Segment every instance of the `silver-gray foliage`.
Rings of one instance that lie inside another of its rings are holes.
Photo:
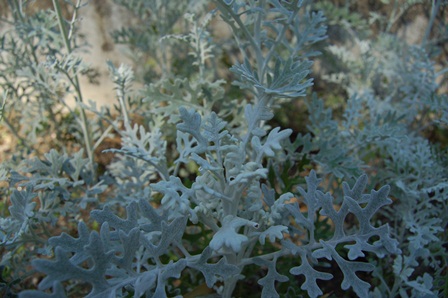
[[[66,297],[78,285],[83,285],[86,297],[164,297],[183,294],[173,287],[172,279],[181,279],[195,285],[204,284],[222,297],[232,297],[237,283],[243,280],[246,268],[256,268],[263,276],[257,281],[263,297],[291,296],[301,290],[311,297],[323,295],[321,281],[332,281],[334,273],[322,268],[336,265],[342,274],[341,288],[362,297],[399,292],[394,288],[404,284],[411,290],[401,290],[400,295],[435,295],[431,290],[432,275],[426,274],[414,279],[410,277],[422,258],[437,271],[444,263],[431,259],[431,250],[441,254],[440,229],[446,222],[440,211],[430,209],[433,200],[436,206],[446,204],[446,162],[417,133],[406,136],[411,122],[425,107],[420,105],[407,114],[399,111],[406,103],[415,106],[418,97],[430,97],[432,104],[445,108],[443,100],[434,94],[436,88],[430,62],[421,49],[415,48],[402,66],[406,68],[404,82],[413,82],[396,89],[405,98],[392,97],[381,100],[375,92],[352,93],[340,122],[315,94],[306,101],[310,114],[309,134],[291,142],[292,129],[270,125],[277,108],[307,95],[314,81],[309,77],[313,58],[320,53],[313,46],[326,38],[326,17],[306,1],[263,0],[259,1],[212,0],[215,10],[198,20],[205,1],[188,1],[178,6],[158,1],[115,1],[132,11],[142,21],[152,24],[146,33],[131,27],[114,33],[116,41],[131,44],[137,52],[153,52],[153,59],[159,59],[161,76],[137,92],[131,90],[135,75],[129,67],[108,64],[117,93],[117,118],[106,109],[98,110],[94,103],[80,103],[80,107],[95,114],[98,127],[89,132],[98,144],[114,129],[121,136],[121,148],[103,150],[117,155],[101,178],[93,174],[92,159],[84,158],[82,150],[72,156],[52,150],[41,158],[24,161],[19,168],[5,164],[0,170],[0,179],[9,181],[11,204],[8,217],[1,218],[0,245],[10,251],[1,259],[1,266],[14,268],[23,252],[23,243],[31,243],[36,248],[21,261],[26,265],[31,257],[33,269],[45,275],[35,290],[21,291],[18,297]],[[206,26],[218,15],[232,30],[239,57],[230,68],[240,99],[228,99],[226,81],[218,79],[212,67],[218,53]],[[64,232],[57,237],[45,233],[62,215],[78,227],[77,237]],[[166,57],[169,42],[181,44],[192,59],[178,67]],[[381,154],[384,159],[383,175],[374,175],[370,182],[362,170],[368,168],[371,152]],[[285,177],[284,172],[302,162],[311,162],[317,170],[307,171],[307,177]],[[400,199],[404,208],[396,226],[389,226],[383,218],[393,212],[391,197]],[[394,275],[393,289],[388,288],[390,280],[381,275],[374,262],[393,268],[386,273]],[[188,33],[174,34],[175,21],[185,14]],[[375,288],[358,274],[371,274],[380,280]],[[90,218],[94,224],[85,223],[78,212],[91,207]],[[429,81],[422,90],[417,83],[421,78],[416,70]],[[48,62],[57,70],[64,72],[60,62],[54,60]],[[131,119],[133,115],[141,115],[146,123],[138,124]],[[278,291],[286,282],[290,285],[288,293]],[[446,125],[446,111],[436,123]],[[74,57],[64,66],[79,65]],[[156,19],[158,9],[166,18]],[[34,254],[42,254],[53,258],[37,258]],[[159,41],[164,45],[158,49],[153,48]],[[413,212],[420,207],[426,212]],[[410,147],[401,150],[399,144]]]

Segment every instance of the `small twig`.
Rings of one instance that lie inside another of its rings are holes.
[[[80,106],[81,127],[83,132],[86,150],[90,164],[91,170],[94,178],[96,175],[94,169],[94,159],[92,141],[89,129],[87,128],[89,127],[86,114],[84,108]],[[72,50],[68,34],[64,25],[64,19],[62,15],[60,4],[57,0],[53,0],[53,5],[56,12],[60,30],[63,38],[66,49],[68,54],[72,54]],[[83,102],[83,98],[78,77],[76,73],[73,76],[73,80],[70,79],[70,83],[72,84],[75,89],[77,96],[75,96],[75,99],[78,104]],[[74,15],[75,15],[81,4],[81,1],[78,1],[77,6],[76,4]]]

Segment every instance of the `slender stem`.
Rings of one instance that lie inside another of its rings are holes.
[[[281,250],[277,251],[259,256],[249,258],[245,258],[241,260],[240,265],[246,266],[254,263],[254,258],[261,258],[265,260],[273,260],[274,258],[278,258],[284,255],[286,255],[290,253],[289,251],[285,250]]]
[[[444,74],[448,72],[448,68],[446,68],[442,70],[436,73],[435,72],[435,76],[436,78],[443,75]]]
[[[255,23],[254,30],[254,36],[256,41],[258,41],[257,46],[258,47],[254,48],[256,55],[257,70],[260,82],[263,84],[264,78],[264,69],[269,61],[263,57],[261,49],[261,44],[262,22],[264,18],[264,12],[260,11],[257,15],[257,19]],[[261,0],[259,6],[261,8],[265,6],[265,1]]]
[[[250,125],[249,123],[248,131],[243,140],[244,147],[246,147],[249,142],[253,130],[260,126],[261,121],[259,119],[255,119],[255,121],[251,121]],[[259,115],[263,114],[262,113],[262,109],[263,109],[267,106],[265,102],[269,101],[269,96],[262,95],[258,101],[255,106],[255,108],[259,110],[256,114]]]
[[[109,125],[107,128],[98,139],[93,146],[93,150],[95,150],[108,135],[114,128],[114,126],[113,125]]]
[[[440,2],[442,1],[438,0],[433,0],[432,2],[432,6],[430,18],[428,25],[426,29],[425,34],[422,40],[422,46],[426,46],[426,45],[428,42],[432,28],[434,24],[437,13],[441,3]]]
[[[191,255],[181,242],[180,242],[176,240],[175,242],[174,240],[174,242],[177,247],[183,254],[186,258],[190,258],[191,256]]]
[[[0,110],[0,122],[3,118],[3,116],[5,108],[6,103],[6,99],[8,95],[8,93],[9,92],[5,91],[3,93],[2,99],[3,98]]]
[[[396,13],[397,13],[398,1],[395,0],[394,2],[392,11],[389,18],[388,22],[384,31],[387,32],[389,32],[391,29],[393,25],[396,21],[398,19]],[[399,12],[398,16],[402,15]]]
[[[74,10],[73,12],[72,19],[70,23],[70,27],[69,31],[67,35],[67,39],[69,40],[71,39],[74,32],[74,25],[77,19],[78,15],[78,8],[81,7],[82,1],[83,0],[78,0]]]
[[[222,296],[224,298],[231,298],[234,291],[237,283],[239,279],[239,274],[236,274],[225,280]],[[237,265],[236,255],[234,252],[233,252],[226,255],[227,262],[230,264]]]
[[[70,54],[72,51],[71,47],[66,30],[64,25],[64,21],[59,3],[57,0],[53,0],[53,4],[55,11],[57,15],[59,27],[64,41],[64,44],[66,48],[68,53]]]
[[[257,42],[253,37],[241,20],[241,18],[231,10],[233,9],[227,5],[222,3],[222,1],[217,1],[216,3],[219,8],[221,11],[225,11],[229,13],[238,25],[238,29],[232,24],[228,24],[231,26],[236,37],[239,39],[236,34],[239,31],[243,32],[249,42],[255,51],[257,56],[261,55],[261,50],[260,52],[259,46]],[[244,50],[242,50],[244,56],[247,57],[247,55]],[[244,48],[244,47],[240,47],[240,49],[245,49]]]
[[[205,214],[199,213],[198,214],[199,218],[200,216],[200,221],[206,225],[213,230],[214,234],[215,233],[220,230],[220,227],[217,225],[212,216],[209,216]]]
[[[80,121],[84,139],[85,143],[86,150],[90,164],[91,170],[94,178],[97,178],[94,170],[94,158],[92,142],[91,136],[90,132],[88,128],[89,127],[86,114],[84,108],[80,105],[80,113],[81,121]],[[68,54],[72,54],[72,50],[66,29],[64,25],[64,19],[62,15],[61,8],[57,0],[53,0],[53,4],[57,17],[59,26],[64,42]],[[75,99],[78,104],[83,102],[83,98],[77,73],[73,73],[73,81],[70,79],[71,83],[75,89],[77,96],[75,96]],[[79,9],[80,2],[79,0],[75,10]]]
[[[131,123],[129,119],[129,116],[126,104],[125,97],[125,88],[123,83],[120,87],[121,88],[117,88],[117,95],[120,106],[122,111],[123,117],[124,126],[127,127],[131,128]]]
[[[259,72],[259,76],[261,81],[261,78],[265,78],[267,69],[268,69],[268,64],[270,60],[272,55],[275,53],[276,45],[282,44],[281,43],[281,41],[284,37],[287,31],[288,27],[287,25],[283,25],[282,31],[278,35],[272,47],[270,48],[268,54],[262,59],[264,60],[261,68],[261,72]],[[291,24],[293,20],[296,16],[298,12],[298,9],[296,5],[296,9],[291,14],[288,19],[287,24]]]

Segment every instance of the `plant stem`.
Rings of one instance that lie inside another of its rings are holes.
[[[440,6],[441,2],[440,0],[433,0],[432,2],[432,6],[430,18],[428,25],[426,29],[425,34],[422,40],[422,46],[425,47],[428,42],[432,28],[434,24],[435,18],[437,14],[437,12]]]
[[[259,48],[258,42],[253,38],[252,34],[248,31],[247,27],[242,21],[239,15],[235,14],[232,9],[231,7],[222,1],[216,1],[216,4],[219,10],[229,13],[238,25],[238,28],[233,25],[234,24],[228,23],[231,27],[237,40],[239,41],[239,36],[238,38],[237,33],[238,31],[243,32],[249,42],[255,51],[257,56],[261,55],[261,51]],[[240,43],[240,47],[241,51],[245,58],[249,58],[243,47],[241,41]]]
[[[83,102],[83,98],[77,73],[73,73],[73,80],[71,82],[76,91],[75,102],[79,105],[81,121],[80,122],[83,134],[86,150],[90,164],[91,169],[94,179],[96,179],[96,174],[94,170],[94,159],[92,141],[90,132],[88,128],[88,123],[86,114],[84,108],[78,104]],[[64,19],[62,15],[61,8],[57,0],[53,0],[53,4],[57,17],[60,29],[64,42],[68,54],[72,54],[72,49],[70,43],[67,32],[64,25]],[[74,10],[78,10],[81,3],[79,0]]]

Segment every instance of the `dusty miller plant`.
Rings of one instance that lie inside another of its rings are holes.
[[[416,5],[420,1],[405,1],[403,6],[392,5],[393,9],[389,16],[372,13],[369,23],[377,23],[382,30],[375,37],[365,32],[365,23],[347,23],[345,17],[339,21],[349,37],[345,45],[329,45],[327,50],[344,71],[330,73],[324,76],[325,81],[340,85],[350,97],[344,108],[342,120],[333,116],[331,110],[325,108],[322,100],[315,98],[308,102],[311,132],[319,137],[313,138],[310,151],[319,148],[318,154],[311,154],[309,158],[319,164],[323,172],[335,174],[340,177],[354,176],[362,168],[372,173],[372,181],[381,184],[387,181],[391,186],[391,196],[397,198],[392,208],[384,208],[385,215],[395,217],[392,227],[403,253],[394,260],[393,273],[387,270],[387,266],[377,266],[376,274],[382,282],[376,290],[389,296],[414,297],[426,296],[431,297],[447,295],[446,278],[446,228],[448,223],[447,210],[447,150],[436,142],[428,140],[425,134],[430,130],[443,133],[447,130],[448,99],[442,88],[446,79],[447,65],[436,65],[435,59],[440,49],[436,46],[446,33],[446,28],[436,26],[435,18],[444,6],[443,1],[435,1],[430,5],[428,25],[420,43],[411,45],[391,34],[391,28],[409,8]],[[374,161],[380,156],[381,163]],[[391,281],[386,281],[388,276],[392,276]]]
[[[26,13],[27,1],[8,1],[10,17],[1,21],[5,26],[1,38],[0,53],[0,88],[7,93],[6,111],[3,124],[16,139],[15,164],[32,152],[41,158],[49,146],[59,150],[82,147],[87,155],[91,172],[95,175],[94,164],[94,151],[100,142],[110,131],[97,122],[98,118],[88,118],[84,109],[80,105],[85,100],[81,91],[80,77],[84,76],[94,83],[96,76],[96,71],[83,62],[80,56],[86,49],[85,43],[78,33],[77,28],[79,11],[87,4],[83,1],[67,1],[62,4],[53,0],[53,9],[40,9],[33,13]],[[69,105],[68,100],[75,100],[76,106]],[[67,21],[64,17],[64,11],[71,17]],[[48,135],[49,130],[52,135]]]
[[[17,145],[10,153],[2,152],[2,157],[6,157],[0,167],[0,181],[9,182],[9,187],[1,186],[1,225],[0,231],[2,260],[0,264],[2,273],[1,286],[3,295],[10,295],[14,286],[34,273],[28,269],[30,259],[35,257],[36,253],[49,254],[47,241],[52,235],[60,217],[65,217],[70,224],[80,220],[79,212],[89,204],[97,201],[99,195],[105,188],[104,181],[98,181],[93,159],[94,143],[106,135],[108,131],[98,125],[97,119],[87,118],[84,110],[77,105],[74,107],[68,106],[66,102],[69,97],[74,97],[78,105],[83,101],[78,78],[83,74],[92,78],[92,69],[85,64],[79,56],[84,44],[79,39],[76,28],[78,11],[86,4],[81,1],[65,3],[71,17],[68,21],[64,19],[60,2],[53,1],[53,9],[39,10],[33,13],[26,14],[27,4],[22,1],[8,1],[9,9],[9,17],[1,19],[2,29],[0,52],[0,87],[3,91],[2,112],[2,137],[6,130],[15,138]],[[45,152],[45,146],[70,151],[73,147],[78,148],[78,152],[70,155],[52,150]],[[36,158],[23,159],[31,154]],[[10,195],[10,204],[5,200]]]
[[[31,262],[34,269],[45,274],[37,290],[21,291],[19,297],[63,297],[74,293],[73,288],[88,285],[86,297],[164,297],[184,294],[174,287],[172,279],[179,279],[193,285],[188,291],[203,283],[223,297],[232,297],[237,283],[245,278],[244,268],[257,266],[264,275],[258,280],[262,297],[279,297],[278,284],[287,282],[314,297],[324,294],[317,282],[332,280],[333,274],[319,269],[324,264],[337,264],[343,276],[341,288],[346,290],[350,288],[360,297],[368,296],[371,285],[357,275],[376,269],[367,259],[400,253],[397,241],[391,238],[388,224],[378,225],[373,221],[379,210],[391,203],[389,186],[367,191],[368,178],[365,174],[341,185],[340,197],[323,191],[323,182],[312,169],[301,185],[290,189],[274,187],[285,183],[279,178],[286,161],[297,161],[296,146],[303,145],[308,149],[307,137],[292,144],[289,140],[293,130],[268,125],[276,108],[306,94],[313,81],[308,77],[312,63],[310,59],[317,54],[311,46],[326,38],[325,16],[302,1],[242,1],[216,0],[214,13],[224,20],[232,30],[242,59],[230,68],[246,100],[233,100],[219,111],[213,111],[218,100],[226,100],[222,81],[209,79],[206,62],[213,59],[213,45],[205,29],[209,16],[199,23],[189,14],[190,33],[167,35],[162,41],[173,40],[187,43],[198,75],[180,79],[170,74],[141,91],[143,105],[153,106],[151,122],[146,126],[133,123],[131,114],[139,109],[138,95],[132,91],[133,73],[129,67],[110,65],[111,76],[116,85],[119,118],[113,119],[107,110],[98,110],[94,104],[79,103],[82,109],[89,110],[117,131],[122,141],[121,148],[107,151],[117,153],[117,159],[109,168],[106,176],[99,178],[92,174],[92,162],[80,151],[72,156],[51,151],[42,158],[24,161],[20,169],[0,172],[12,189],[9,217],[2,218],[1,246],[20,249],[22,243],[36,241],[40,254],[54,255],[53,259],[37,258]],[[56,224],[58,217],[69,213],[74,214],[88,205],[98,208],[90,212],[90,218],[98,224],[92,228],[76,216],[78,233],[75,237],[65,233],[44,240],[35,231],[45,234],[47,223]],[[303,282],[299,284],[277,269],[277,263],[286,258],[294,261],[288,274],[303,277]],[[324,218],[330,220],[332,229],[330,235],[326,237],[317,232],[317,225]],[[97,195],[105,191],[106,184],[113,190],[106,201],[99,201]],[[2,258],[2,265],[12,266],[14,259]],[[277,184],[268,177],[270,170],[275,172]],[[174,130],[175,146],[167,141]],[[119,211],[119,207],[125,207],[125,217]],[[354,217],[360,225],[354,226],[351,222]]]

